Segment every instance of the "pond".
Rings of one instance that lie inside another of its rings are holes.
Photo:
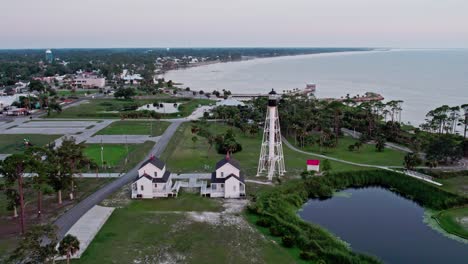
[[[386,263],[468,263],[468,244],[451,239],[434,230],[424,222],[424,209],[414,202],[382,188],[367,188],[363,189],[348,189],[339,193],[332,198],[324,201],[312,200],[305,204],[299,214],[303,220],[322,226],[349,244],[354,251],[376,256]]]
[[[180,103],[159,103],[158,105],[148,104],[141,106],[136,110],[147,110],[154,111],[160,113],[170,114],[171,113],[175,113],[179,112],[178,107],[182,104]]]

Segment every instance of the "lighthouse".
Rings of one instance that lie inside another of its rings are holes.
[[[277,105],[278,105],[279,98],[276,92],[272,89],[268,97],[268,103],[263,135],[259,160],[258,165],[257,176],[267,175],[268,180],[272,180],[274,176],[282,176],[286,171],[285,169],[281,135]]]

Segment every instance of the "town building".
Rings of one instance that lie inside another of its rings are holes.
[[[244,197],[246,195],[245,188],[244,174],[241,170],[240,164],[237,160],[230,158],[228,154],[224,159],[220,160],[216,165],[215,170],[212,174],[211,179],[210,197],[238,198]]]
[[[136,180],[132,183],[132,198],[153,198],[173,196],[172,187],[172,179],[171,174],[166,168],[166,164],[156,157],[152,156],[151,158],[142,164],[138,170],[138,176]]]
[[[312,171],[319,172],[320,170],[320,160],[307,160],[306,163],[307,167],[307,171]]]
[[[104,77],[100,77],[97,73],[93,72],[83,72],[78,74],[73,78],[71,82],[71,86],[75,88],[82,88],[87,89],[104,88],[106,83],[106,79]]]

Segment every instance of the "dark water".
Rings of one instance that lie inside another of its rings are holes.
[[[399,196],[387,190],[378,188],[367,188],[363,189],[349,189],[344,191],[351,197],[336,196],[324,201],[310,200],[299,214],[304,220],[321,225],[351,245],[352,249],[356,251],[376,256],[386,263],[410,263],[414,264],[447,263],[468,263],[468,245],[446,237],[435,231],[423,222],[424,209],[415,203]]]

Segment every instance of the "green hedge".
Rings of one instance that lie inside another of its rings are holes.
[[[284,246],[290,247],[294,246],[300,249],[302,259],[320,263],[380,263],[376,258],[353,252],[349,248],[346,244],[318,225],[305,222],[297,215],[297,210],[310,198],[326,199],[331,197],[334,191],[352,187],[359,188],[375,186],[386,188],[429,208],[436,209],[444,209],[468,203],[468,199],[442,190],[436,187],[407,176],[395,172],[380,170],[335,173],[322,177],[315,177],[305,180],[296,180],[290,181],[276,188],[257,194],[255,202],[249,208],[249,212],[258,215],[257,225],[269,228],[271,235],[281,237]]]

